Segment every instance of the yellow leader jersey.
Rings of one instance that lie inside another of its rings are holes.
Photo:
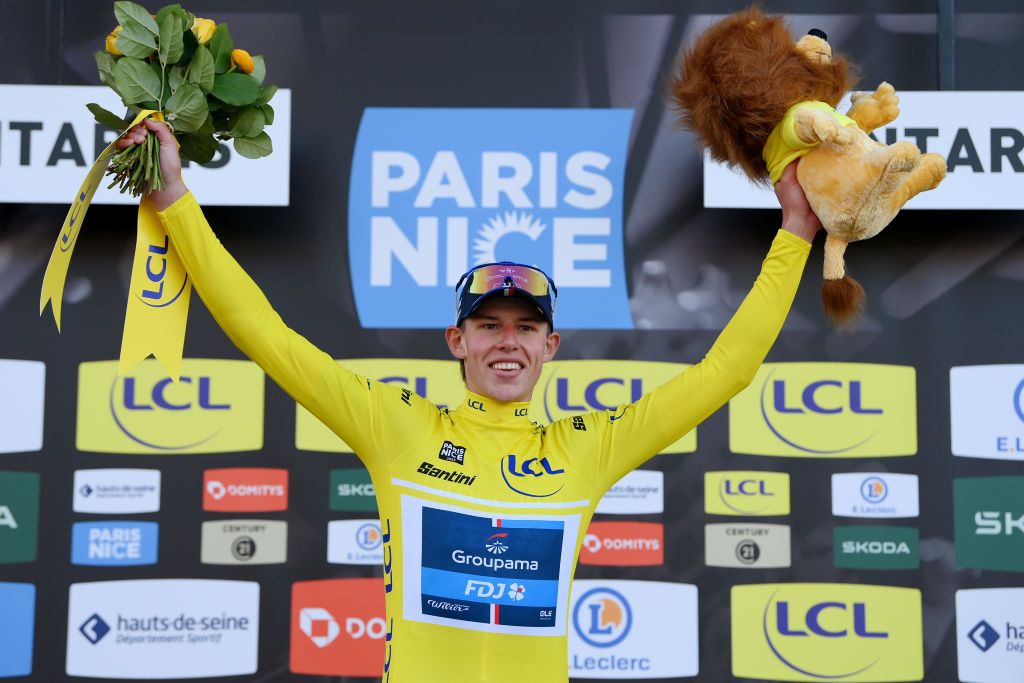
[[[810,245],[792,234],[780,230],[753,289],[703,361],[636,401],[612,411],[589,413],[543,426],[530,420],[527,403],[503,403],[471,393],[456,410],[441,409],[408,390],[362,377],[348,370],[285,325],[258,288],[216,239],[191,193],[160,214],[164,224],[200,296],[232,341],[293,397],[350,445],[370,472],[375,487],[383,531],[387,634],[383,681],[391,683],[560,683],[568,680],[567,639],[571,580],[584,535],[600,497],[621,477],[695,427],[750,382],[778,334],[794,297]]]

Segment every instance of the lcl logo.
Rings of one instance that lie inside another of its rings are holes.
[[[168,399],[166,393],[169,386],[173,385],[173,380],[167,377],[153,384],[150,394],[151,403],[139,402],[136,398],[136,378],[126,376],[123,380],[122,404],[126,410],[152,410],[156,407],[165,410],[178,411],[191,409],[194,404],[190,401],[175,403]],[[196,403],[201,410],[227,410],[231,408],[231,404],[216,404],[211,397],[212,378],[206,375],[196,378]],[[181,384],[193,385],[193,377],[183,376],[179,380]]]
[[[811,382],[798,391],[801,400],[798,405],[790,402],[795,392],[788,390],[786,380],[775,380],[771,382],[774,410],[783,414],[796,414],[808,412],[820,414],[841,414],[848,408],[850,412],[857,414],[883,414],[883,409],[864,406],[861,380],[852,380],[844,387],[844,382],[837,380],[823,380]]]
[[[622,403],[633,403],[643,396],[643,380],[639,378],[626,379],[615,377],[604,377],[595,379],[587,383],[583,391],[583,404],[574,404],[570,396],[571,381],[567,378],[561,377],[555,380],[555,391],[556,405],[559,410],[569,412],[608,411],[613,410]],[[601,393],[607,394],[612,392],[622,400],[608,402],[602,401],[598,394],[606,386],[622,388],[617,391],[607,390]],[[628,387],[628,391],[622,390]]]
[[[514,454],[510,454],[501,461],[501,473],[506,486],[517,493],[530,497],[548,497],[557,493],[564,485],[560,475],[566,473],[564,469],[554,467],[547,457],[534,457],[521,460]],[[544,484],[534,484],[530,480],[544,480]]]

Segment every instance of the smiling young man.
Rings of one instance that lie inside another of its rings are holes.
[[[553,358],[561,341],[554,329],[557,289],[544,272],[515,263],[486,264],[469,271],[457,286],[455,324],[444,332],[451,352],[463,365],[467,390],[466,402],[454,410],[441,409],[407,390],[354,374],[285,326],[257,286],[223,248],[181,180],[176,144],[165,126],[147,120],[146,127],[159,136],[166,189],[150,197],[201,298],[233,342],[300,403],[352,446],[370,473],[375,486],[382,525],[387,632],[382,678],[389,683],[564,683],[568,678],[569,589],[582,540],[599,499],[617,480],[693,428],[749,384],[782,327],[798,285],[813,236],[820,227],[795,180],[794,164],[776,187],[784,219],[753,288],[703,360],[635,402],[607,412],[593,412],[543,426],[532,421],[527,408],[544,363]],[[141,142],[148,130],[139,126],[126,135],[123,146]]]

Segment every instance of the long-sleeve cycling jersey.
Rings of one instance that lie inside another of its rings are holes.
[[[777,235],[753,288],[704,360],[634,402],[606,412],[595,412],[543,426],[529,420],[527,403],[503,403],[470,392],[463,406],[442,410],[410,391],[354,374],[287,327],[256,286],[218,241],[190,193],[160,214],[161,218],[200,296],[232,341],[286,391],[349,444],[369,470],[376,492],[384,540],[387,636],[383,680],[390,683],[556,683],[568,680],[567,634],[570,586],[583,536],[601,495],[623,476],[700,423],[750,382],[778,334],[790,308],[810,244],[783,230]]]

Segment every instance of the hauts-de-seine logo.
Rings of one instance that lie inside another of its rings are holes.
[[[501,460],[501,472],[503,480],[507,487],[518,494],[533,498],[541,498],[553,496],[563,489],[565,469],[552,463],[552,458],[547,456],[539,457],[525,457],[509,454]]]
[[[871,457],[913,455],[917,449],[915,369],[911,367],[848,363],[779,363],[763,365],[751,386],[730,401],[730,449],[737,453],[799,457]]]
[[[77,436],[77,447],[82,451],[126,453],[195,453],[258,450],[262,445],[264,374],[252,362],[185,359],[178,383],[167,377],[156,361],[143,361],[129,373],[119,378],[116,374],[117,361],[88,362],[80,364]]]
[[[999,633],[986,621],[982,620],[969,631],[967,637],[981,652],[986,652],[992,648],[1000,638]]]
[[[544,390],[535,392],[530,414],[541,416],[550,422],[594,411],[616,411],[620,406],[637,401],[646,393],[665,383],[686,369],[687,365],[667,362],[570,360],[546,363],[539,384]],[[662,453],[682,453],[696,451],[697,436],[695,428],[664,449]]]
[[[923,676],[923,653],[921,595],[920,590],[882,586],[832,584],[765,584],[732,587],[732,619],[733,675],[739,678],[753,678],[777,681],[919,681]]]
[[[443,327],[453,322],[452,290],[460,275],[473,265],[509,259],[537,265],[551,275],[559,287],[559,321],[563,328],[632,328],[623,261],[622,205],[627,144],[632,112],[628,110],[546,109],[369,109],[364,110],[354,153],[350,187],[348,228],[351,278],[360,322],[364,327],[409,328]]]
[[[592,646],[602,648],[612,647],[622,642],[630,632],[633,620],[632,608],[626,598],[619,592],[610,588],[599,587],[589,590],[580,597],[573,611],[573,622],[576,632],[583,641]]]

